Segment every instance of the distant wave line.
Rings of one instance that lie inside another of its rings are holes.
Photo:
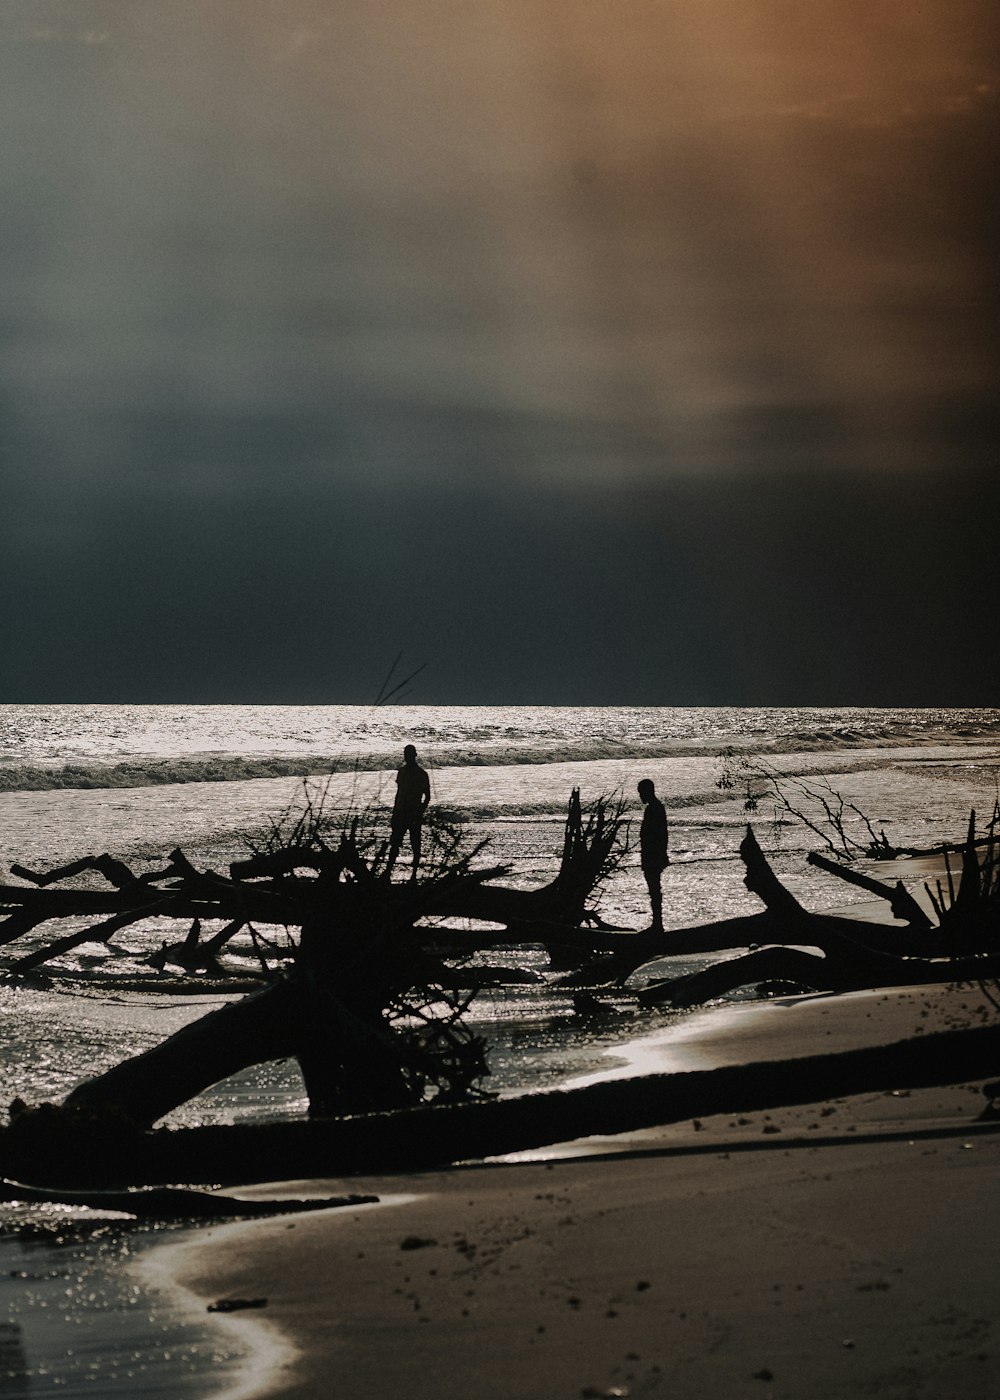
[[[704,742],[677,740],[628,742],[582,739],[578,742],[471,749],[464,746],[429,743],[421,748],[421,759],[431,769],[554,765],[592,762],[714,758],[735,747],[764,756],[825,753],[849,755],[852,751],[966,745],[998,738],[992,725],[981,732],[903,731],[893,726],[886,732],[845,729],[804,732],[764,740]],[[27,762],[0,758],[0,792],[115,789],[288,778],[394,772],[399,760],[396,748],[348,758],[324,754],[270,755],[221,754],[161,757],[139,756],[111,762],[77,757],[67,761]],[[834,771],[850,771],[843,759]],[[695,800],[722,800],[718,795]]]

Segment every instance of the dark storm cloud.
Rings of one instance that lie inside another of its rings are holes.
[[[77,530],[83,498],[66,499],[45,523],[59,543],[60,575],[54,580],[34,540],[3,555],[0,570],[7,606],[4,643],[8,698],[45,700],[63,694],[70,673],[75,697],[94,701],[215,699],[284,703],[372,699],[397,647],[426,668],[413,699],[438,702],[581,703],[788,703],[983,704],[993,697],[998,679],[988,616],[973,602],[991,587],[1000,486],[994,472],[911,479],[905,492],[884,477],[795,472],[775,474],[764,490],[749,476],[699,483],[683,477],[651,491],[608,495],[602,513],[565,492],[541,502],[523,494],[463,488],[346,488],[337,494],[275,489],[232,502],[111,497]]]
[[[192,0],[24,0],[0,14],[0,467],[4,474],[0,565],[13,619],[0,674],[0,698],[365,699],[400,644],[427,654],[434,698],[682,701],[991,700],[989,665],[964,628],[957,578],[976,578],[997,443],[996,157],[1000,92],[994,8],[984,0],[933,4],[726,0],[609,4],[397,4]],[[918,637],[921,620],[950,632],[947,680],[929,681]]]

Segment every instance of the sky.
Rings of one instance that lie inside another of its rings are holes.
[[[394,656],[425,667],[408,698],[433,703],[995,705],[1000,671],[990,617],[998,511],[998,193],[1000,18],[993,0],[330,0],[326,0],[4,0],[0,23],[0,702],[363,703],[373,699]]]

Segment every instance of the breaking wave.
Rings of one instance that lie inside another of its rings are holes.
[[[330,758],[276,757],[220,755],[209,757],[136,758],[117,762],[93,760],[62,763],[0,764],[0,791],[37,791],[67,789],[124,789],[194,783],[231,782],[351,771],[360,765]]]
[[[726,732],[723,725],[715,737],[681,738],[642,736],[634,740],[552,732],[543,734],[527,726],[521,731],[465,733],[460,741],[429,724],[414,726],[422,761],[432,768],[463,768],[677,758],[713,758],[732,748],[764,755],[803,753],[845,754],[862,749],[924,748],[940,744],[1000,741],[1000,711],[962,711],[960,722],[955,712],[926,712],[926,719],[794,728],[770,734]],[[124,789],[197,783],[242,782],[263,779],[393,771],[398,763],[398,744],[360,754],[224,752],[178,755],[132,755],[126,758],[94,757],[28,759],[0,758],[0,791],[16,792],[70,789]]]

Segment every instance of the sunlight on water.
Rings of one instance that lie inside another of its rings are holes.
[[[245,1346],[204,1325],[203,1314],[180,1308],[172,1296],[149,1281],[140,1282],[130,1266],[174,1227],[142,1226],[109,1216],[78,1219],[79,1213],[58,1206],[8,1207],[8,1234],[0,1233],[0,1304],[9,1320],[0,1331],[0,1394],[9,1397],[91,1397],[114,1394],[129,1400],[175,1400],[177,1395],[219,1395],[222,1385],[235,1383],[245,1368]]]
[[[404,742],[415,742],[432,767],[483,767],[714,753],[727,744],[759,746],[781,752],[927,743],[939,738],[994,736],[1000,723],[1000,710],[753,709],[655,707],[177,706],[7,706],[0,706],[0,790],[37,790],[52,787],[118,787],[289,776],[308,773],[393,767]]]

